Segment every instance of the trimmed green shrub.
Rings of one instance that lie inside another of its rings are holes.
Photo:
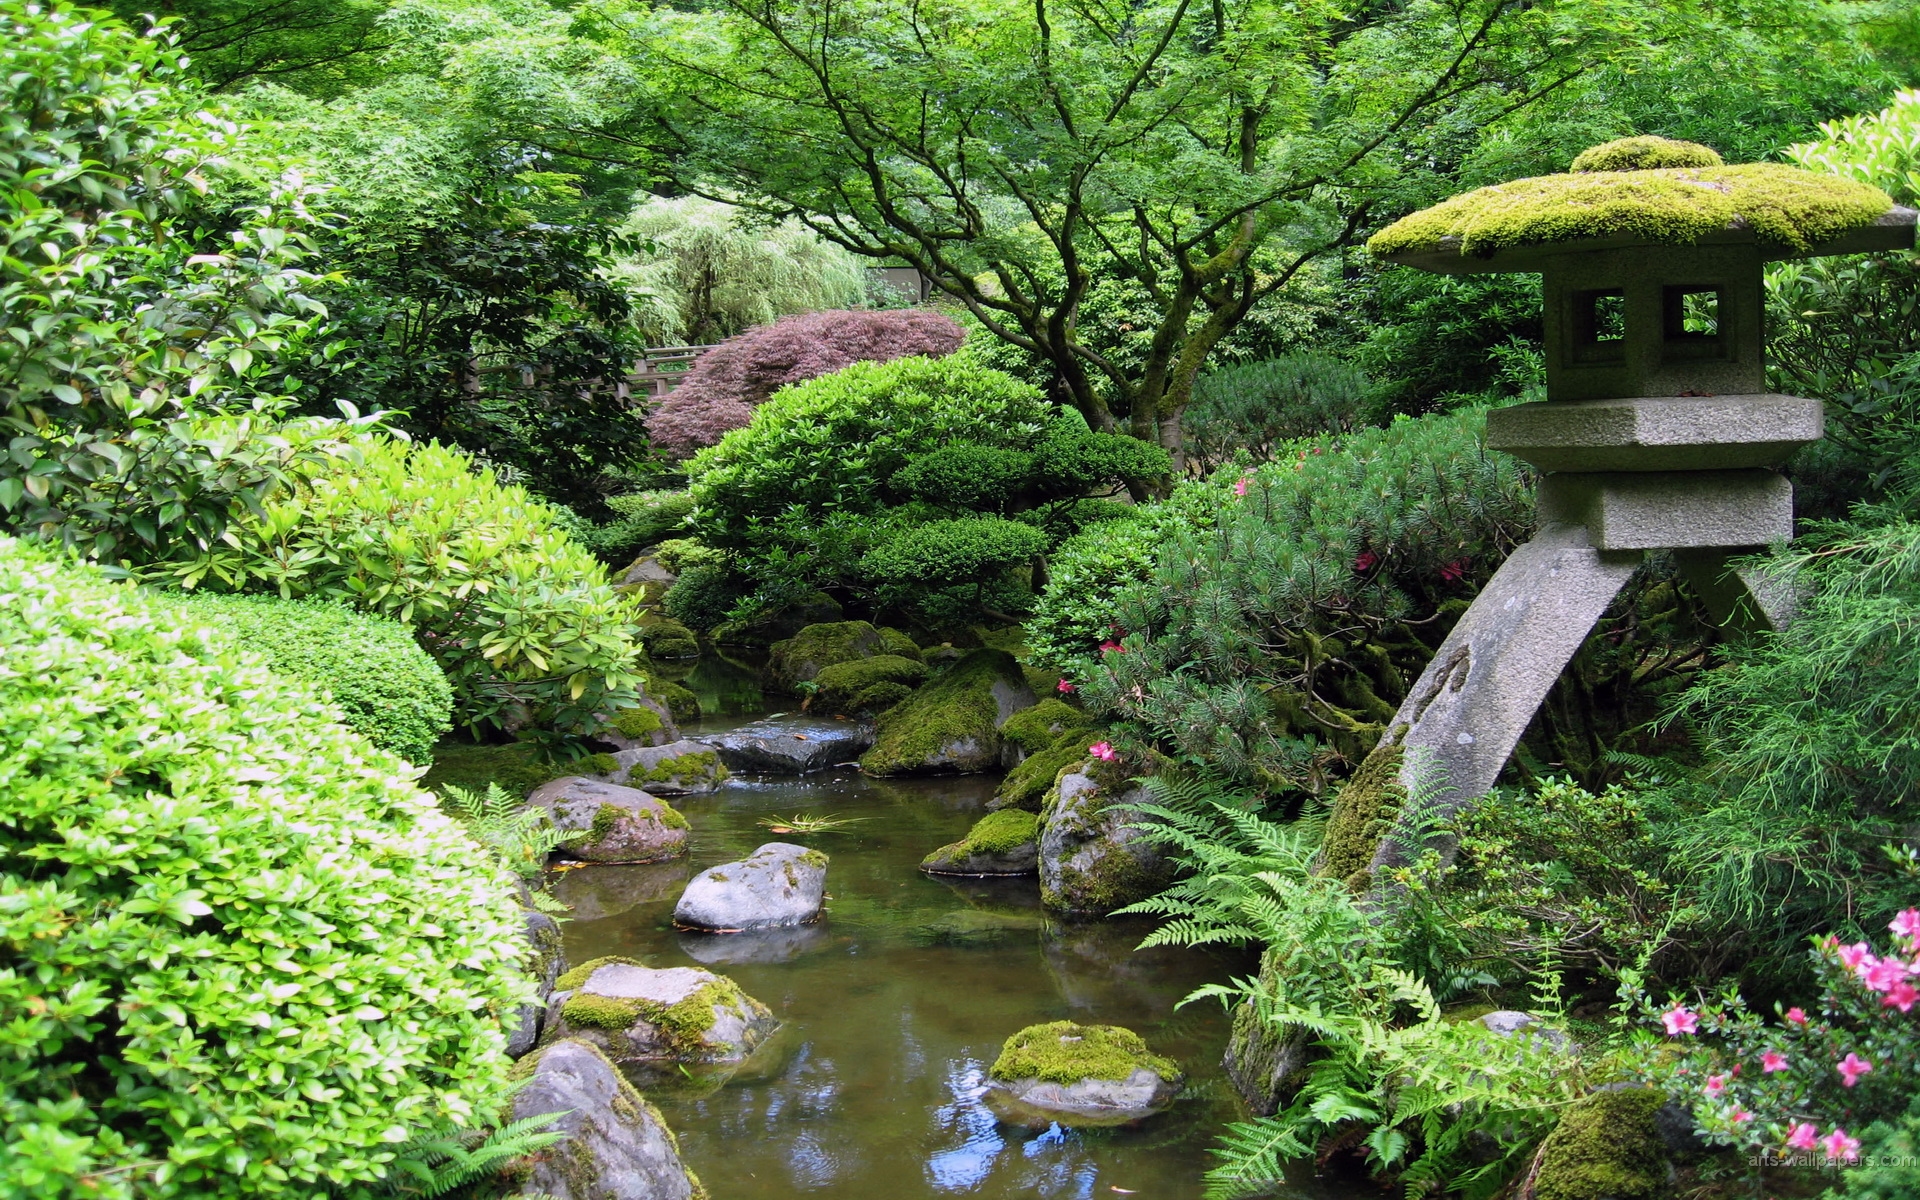
[[[409,781],[406,764],[335,723],[336,710],[309,686],[277,676],[230,640],[139,593],[0,538],[0,1010],[8,1014],[6,1055],[0,1057],[0,1195],[159,1200],[176,1197],[265,1198],[366,1193],[409,1138],[487,1120],[500,1101],[508,1067],[502,1021],[531,999],[512,875]]]
[[[341,709],[343,723],[381,748],[417,765],[431,764],[433,744],[451,729],[452,693],[443,672],[415,642],[406,627],[392,620],[360,614],[337,604],[306,600],[288,601],[273,597],[198,593],[167,595],[164,601],[189,619],[214,628],[264,658],[274,672],[324,689]]]
[[[1271,460],[1288,440],[1345,431],[1373,423],[1368,381],[1360,370],[1325,353],[1302,352],[1271,360],[1225,367],[1205,374],[1195,381],[1193,400],[1183,416],[1188,461],[1207,473],[1238,458],[1257,463]]]
[[[183,586],[328,599],[404,622],[441,666],[454,689],[456,720],[471,729],[498,729],[526,721],[538,734],[590,732],[601,713],[633,704],[640,679],[633,629],[638,604],[611,589],[604,567],[560,530],[554,510],[454,450],[362,434],[338,454],[303,470],[289,489],[232,522],[225,538],[189,559],[148,569],[148,578]],[[333,432],[328,422],[304,422],[282,431],[289,441]]]

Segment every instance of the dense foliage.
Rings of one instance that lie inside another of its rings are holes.
[[[342,723],[380,748],[419,766],[431,764],[433,744],[451,729],[452,692],[440,667],[420,648],[405,625],[390,619],[359,614],[341,605],[313,600],[283,600],[275,596],[236,596],[202,592],[170,595],[163,601],[187,620],[214,628],[246,650],[259,654],[273,672],[323,690],[340,709]]]
[[[598,713],[632,704],[639,681],[632,603],[610,590],[603,565],[561,531],[555,511],[452,450],[435,445],[415,446],[377,435],[364,435],[230,527],[225,538],[203,553],[150,567],[148,577],[188,587],[262,591],[337,602],[407,623],[453,684],[456,721],[474,730],[534,727],[535,732],[583,732],[596,726]],[[327,436],[325,423],[287,427],[285,437]]]
[[[648,428],[657,444],[684,456],[716,443],[727,431],[747,426],[755,409],[781,388],[838,371],[856,362],[888,362],[906,356],[944,357],[960,347],[964,334],[949,318],[930,310],[817,312],[790,316],[731,338],[701,355],[648,420]]]
[[[0,1192],[47,1197],[282,1197],[368,1194],[409,1138],[487,1120],[499,1102],[507,1065],[500,1020],[528,998],[511,877],[412,784],[406,764],[339,725],[320,693],[272,674],[230,640],[141,596],[9,539],[0,542],[0,977],[9,1051],[0,1062]]]

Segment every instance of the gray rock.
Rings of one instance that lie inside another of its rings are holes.
[[[1162,890],[1173,879],[1173,865],[1157,847],[1146,841],[1131,816],[1131,806],[1150,800],[1144,788],[1134,788],[1116,797],[1109,796],[1086,774],[1065,773],[1043,804],[1039,867],[1043,903],[1051,910],[1061,914],[1103,916]]]
[[[555,899],[569,907],[574,922],[587,923],[617,916],[645,903],[666,901],[678,896],[690,874],[690,865],[683,855],[680,859],[648,864],[603,864],[561,872],[551,888]]]
[[[776,717],[757,721],[704,740],[716,750],[727,767],[739,772],[795,775],[811,773],[854,761],[873,743],[873,727],[857,722],[795,717]]]
[[[1296,1026],[1280,1026],[1263,1018],[1250,1003],[1243,1002],[1234,1009],[1228,1045],[1222,1062],[1230,1083],[1255,1116],[1270,1116],[1291,1099],[1304,1084],[1304,1069],[1311,1060],[1311,1042],[1305,1030]]]
[[[641,788],[660,795],[704,794],[714,790],[730,775],[715,748],[707,743],[684,739],[665,745],[620,750],[611,756],[617,765],[613,772],[599,777],[607,782]]]
[[[661,591],[678,581],[678,576],[663,566],[651,555],[642,555],[627,568],[620,580],[620,584],[629,586],[651,584],[660,585]]]
[[[1564,1032],[1544,1026],[1535,1016],[1517,1011],[1501,1010],[1482,1015],[1479,1020],[1484,1027],[1503,1037],[1525,1036],[1536,1045],[1543,1044],[1555,1051],[1571,1050],[1572,1041]]]
[[[1039,853],[1037,841],[1028,841],[1006,851],[987,851],[968,848],[968,843],[962,842],[943,847],[927,856],[921,864],[920,869],[931,874],[974,876],[1030,875],[1038,871]]]
[[[1030,1078],[991,1085],[982,1100],[1002,1122],[1033,1128],[1045,1128],[1054,1124],[1076,1127],[1094,1127],[1132,1124],[1165,1110],[1179,1093],[1179,1079],[1168,1080],[1145,1068],[1135,1068],[1125,1081],[1084,1079],[1065,1084]]]
[[[762,845],[747,859],[710,868],[691,880],[675,909],[674,922],[684,927],[722,932],[801,925],[818,919],[824,898],[827,858],[824,854],[796,845],[775,842]]]
[[[681,815],[645,791],[579,776],[568,776],[545,783],[528,797],[528,804],[545,810],[556,829],[582,835],[565,846],[565,853],[589,862],[626,863],[662,861],[686,852],[687,823]]]
[[[533,1049],[539,1038],[547,1001],[559,976],[567,969],[560,928],[551,915],[530,908],[523,908],[523,935],[527,942],[526,970],[538,987],[538,1001],[519,1008],[508,1039],[507,1054],[513,1058],[520,1058]]]
[[[592,961],[561,979],[573,987],[553,992],[545,1019],[547,1041],[573,1037],[597,1046],[614,1062],[674,1061],[692,1063],[724,1063],[744,1060],[779,1024],[768,1009],[724,976],[693,967],[651,968],[628,961],[607,959]]]
[[[602,723],[593,735],[594,739],[622,750],[653,746],[663,746],[680,740],[680,733],[669,706],[658,697],[642,694],[636,709],[652,714],[652,719],[640,718],[635,710],[627,710]]]
[[[519,1194],[529,1196],[547,1195],[557,1200],[691,1200],[706,1193],[680,1159],[674,1138],[661,1118],[596,1047],[575,1040],[554,1041],[538,1054],[528,1083],[513,1098],[512,1120],[562,1112],[554,1127],[565,1139],[536,1154]]]

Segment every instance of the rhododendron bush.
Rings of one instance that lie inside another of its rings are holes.
[[[1738,1147],[1769,1159],[1850,1163],[1861,1157],[1860,1132],[1876,1121],[1898,1118],[1920,1086],[1920,909],[1907,908],[1889,924],[1892,937],[1882,953],[1865,941],[1846,944],[1831,936],[1819,940],[1811,954],[1822,993],[1816,1004],[1784,1008],[1770,1020],[1753,1011],[1734,993],[1694,1005],[1675,1001],[1659,1007],[1638,996],[1662,1034],[1640,1036],[1635,1074],[1690,1107],[1700,1131],[1710,1142]]]

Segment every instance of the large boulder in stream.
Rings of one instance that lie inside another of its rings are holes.
[[[638,789],[581,776],[565,776],[542,785],[529,795],[527,805],[544,810],[554,827],[565,833],[580,835],[565,845],[564,852],[583,861],[609,863],[644,863],[670,859],[685,853],[689,825],[682,815],[652,795]]]
[[[729,772],[714,747],[705,743],[684,739],[670,744],[622,750],[608,756],[615,768],[601,777],[604,781],[643,789],[662,795],[702,794],[713,791],[728,778]]]
[[[550,999],[543,1037],[548,1041],[573,1038],[596,1046],[615,1062],[725,1063],[743,1061],[779,1024],[768,1008],[723,976],[694,967],[649,968],[631,959],[612,956],[592,960],[562,975]]]
[[[524,962],[527,974],[534,980],[538,993],[537,1001],[519,1007],[509,1032],[507,1055],[519,1059],[535,1047],[541,1030],[547,1001],[559,977],[567,969],[560,928],[552,916],[531,908],[522,908],[523,934],[528,946]]]
[[[795,693],[800,684],[812,681],[827,667],[886,653],[885,642],[879,630],[866,621],[853,620],[813,624],[799,630],[794,636],[776,643],[771,647],[765,676],[769,689],[790,694]]]
[[[1010,765],[1014,753],[1000,732],[1000,725],[1013,715],[1037,702],[1018,660],[1003,650],[980,649],[971,651],[879,717],[873,746],[860,759],[862,770],[877,776],[947,772],[981,772]]]
[[[1112,795],[1092,776],[1076,772],[1063,774],[1046,799],[1041,816],[1039,866],[1043,904],[1056,913],[1075,916],[1104,916],[1163,890],[1173,880],[1173,865],[1157,846],[1147,841],[1133,817],[1134,806],[1151,800],[1144,788],[1134,787]]]
[[[920,869],[931,874],[982,876],[1034,874],[1038,868],[1038,818],[1030,812],[1010,809],[990,814],[975,824],[964,839],[940,848],[923,858]]]
[[[563,1113],[552,1127],[564,1135],[562,1140],[536,1153],[518,1194],[526,1196],[546,1196],[556,1200],[695,1200],[706,1196],[705,1190],[680,1159],[677,1142],[657,1110],[647,1102],[596,1047],[578,1040],[554,1041],[520,1065],[531,1078],[514,1096],[511,1119],[517,1121],[550,1113]]]
[[[799,775],[827,769],[855,761],[873,741],[873,727],[859,722],[782,716],[763,719],[705,739],[731,770],[748,773]]]
[[[719,933],[802,925],[816,920],[822,910],[828,857],[821,852],[796,845],[776,842],[762,845],[745,860],[723,864],[702,872],[689,883],[674,911],[674,922],[683,927]]]
[[[1138,1035],[1122,1027],[1062,1021],[1027,1027],[1008,1039],[989,1073],[989,1088],[982,1099],[1000,1121],[1038,1129],[1057,1124],[1069,1126],[1108,1126],[1133,1124],[1168,1108],[1178,1094],[1185,1076],[1175,1061],[1152,1053]]]

